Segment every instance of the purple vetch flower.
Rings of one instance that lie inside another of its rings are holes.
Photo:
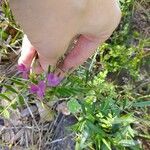
[[[18,64],[18,70],[21,74],[22,72],[22,76],[24,79],[28,79],[28,74],[29,70],[24,64],[20,64],[19,66]]]
[[[62,79],[56,75],[52,73],[49,73],[47,77],[48,84],[47,82],[48,86],[54,87],[58,85],[61,81]]]
[[[25,65],[24,64],[20,64],[19,66],[18,64],[18,70],[21,72],[27,71],[27,69]]]
[[[43,98],[45,94],[46,86],[45,82],[43,81],[41,81],[37,84],[39,85],[32,84],[31,86],[30,84],[30,89],[29,90],[31,94],[38,94],[36,95],[40,98]]]
[[[38,85],[31,84],[30,87],[30,88],[29,90],[31,94],[33,94],[37,93],[38,89]]]

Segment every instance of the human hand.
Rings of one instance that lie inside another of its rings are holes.
[[[79,35],[78,41],[73,49],[71,49],[59,66],[56,71],[62,77],[71,70],[73,70],[83,63],[87,58],[91,56],[99,45],[109,38],[112,33],[119,23],[121,16],[120,10],[117,1],[113,0],[65,0],[61,1],[53,0],[46,0],[42,1],[38,0],[28,0],[24,1],[16,0],[10,0],[10,5],[15,16],[17,20],[23,29],[26,34],[23,39],[21,56],[20,57],[18,63],[26,65],[29,68],[36,54],[38,54],[39,64],[35,68],[35,72],[47,71],[49,65],[56,66],[59,59],[61,57],[66,53],[67,49],[73,38]]]

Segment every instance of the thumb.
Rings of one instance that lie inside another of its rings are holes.
[[[36,53],[36,51],[34,47],[32,45],[28,39],[26,35],[24,35],[22,46],[21,51],[21,55],[18,61],[18,64],[24,64],[28,69],[30,67],[33,59]]]

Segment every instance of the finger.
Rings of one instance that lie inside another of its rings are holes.
[[[101,36],[100,38],[90,37],[85,36],[81,35],[79,38],[79,39],[76,45],[72,51],[68,54],[64,60],[63,64],[61,64],[59,65],[59,69],[56,70],[57,74],[60,74],[61,78],[62,77],[69,73],[67,72],[72,72],[74,70],[80,65],[84,63],[87,59],[88,58],[91,56],[99,45],[100,43],[104,42],[107,38],[107,36]]]
[[[18,61],[18,64],[23,64],[27,67],[29,68],[31,65],[33,59],[36,53],[36,51],[34,47],[32,45],[28,39],[26,35],[24,35],[22,46],[21,51],[21,55]]]
[[[40,74],[44,72],[48,72],[49,66],[56,68],[55,67],[57,63],[58,58],[57,60],[57,58],[53,59],[55,58],[50,58],[48,59],[40,54],[39,52],[37,55],[37,58],[33,57],[35,58],[32,60],[31,68],[31,72],[33,72],[37,74]]]

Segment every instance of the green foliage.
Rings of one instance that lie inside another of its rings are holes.
[[[70,102],[67,103],[68,108],[71,113],[75,113],[80,112],[78,111],[82,108],[81,107],[77,100],[76,99],[72,99],[68,101]]]
[[[139,69],[141,62],[141,60],[144,56],[143,48],[149,43],[150,44],[147,40],[146,42],[145,39],[141,40],[140,34],[136,31],[134,30],[132,22],[132,14],[134,7],[134,0],[130,0],[124,1],[125,0],[120,0],[122,13],[122,20],[117,30],[118,31],[115,31],[112,37],[105,43],[101,46],[99,47],[100,61],[103,65],[105,69],[106,69],[110,72],[117,72],[123,70],[121,69],[126,69],[132,76],[137,77],[138,75]],[[137,44],[132,44],[136,41]]]
[[[150,106],[150,101],[143,101],[139,102],[135,102],[133,105],[133,106],[138,107],[146,107]]]
[[[10,114],[9,116],[10,110],[15,110],[15,109],[20,107],[23,106],[24,102],[24,100],[27,96],[28,95],[27,90],[28,89],[27,84],[28,82],[22,79],[18,78],[14,78],[16,77],[9,79],[8,77],[9,83],[10,84],[4,83],[0,83],[0,85],[4,90],[4,92],[1,92],[0,95],[0,103],[2,103],[2,104],[0,108],[0,116],[2,116],[6,118],[9,118]],[[11,85],[10,83],[11,80]]]
[[[132,125],[135,121],[138,122],[138,120],[134,115],[133,113],[127,113],[125,109],[123,108],[128,108],[128,103],[124,104],[123,96],[119,96],[119,94],[116,89],[114,85],[112,85],[104,80],[105,75],[104,77],[101,72],[94,80],[92,85],[94,86],[86,95],[85,97],[84,95],[82,100],[80,97],[79,101],[80,107],[83,109],[80,111],[80,115],[78,115],[78,122],[73,128],[78,134],[77,133],[77,138],[76,149],[86,149],[105,150],[103,149],[110,150],[114,148],[117,150],[124,149],[125,149],[129,147],[132,149],[140,149],[139,144],[134,138],[136,134],[136,132],[132,127]],[[71,109],[76,109],[76,104],[75,106],[75,107]],[[130,101],[129,98],[128,101]],[[73,104],[72,107],[74,106]]]
[[[10,9],[9,4],[7,0],[4,0],[1,2],[0,13],[1,11],[0,16],[0,55],[2,58],[2,60],[7,58],[11,51],[12,52],[17,53],[16,50],[17,50],[19,45],[20,45],[20,43],[22,36],[22,32],[19,28],[15,21],[14,20],[13,16]]]

